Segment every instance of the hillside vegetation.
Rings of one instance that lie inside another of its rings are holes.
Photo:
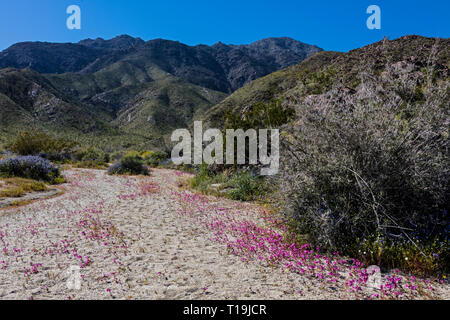
[[[226,45],[221,43],[211,46],[202,45],[188,46],[178,42],[160,39],[148,41],[124,35],[109,40],[99,39],[86,39],[76,44],[66,43],[25,42],[16,44],[0,53],[0,89],[0,146],[8,145],[19,131],[32,128],[42,130],[87,145],[99,147],[108,152],[132,148],[141,149],[155,148],[166,151],[170,149],[168,138],[174,129],[185,127],[232,92],[246,83],[277,70],[297,63],[322,49],[288,38],[274,38],[264,39],[248,45]]]
[[[449,248],[448,244],[449,220],[449,131],[450,89],[449,84],[450,40],[408,36],[392,41],[386,40],[346,53],[320,52],[297,65],[274,73],[248,84],[208,111],[205,118],[211,127],[232,125],[240,127],[267,126],[267,122],[254,120],[254,110],[271,110],[260,105],[275,106],[286,112],[294,108],[296,116],[275,126],[281,129],[281,166],[280,175],[270,178],[280,192],[271,194],[283,213],[289,226],[298,236],[298,240],[314,244],[330,252],[336,251],[358,257],[367,264],[377,264],[387,268],[398,267],[423,274],[449,272]],[[258,119],[265,119],[266,115],[260,114]]]

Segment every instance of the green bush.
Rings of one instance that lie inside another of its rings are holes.
[[[92,147],[88,147],[86,148],[81,148],[75,151],[74,154],[74,159],[77,161],[96,161],[105,163],[109,162],[110,158],[108,154],[99,149]]]
[[[84,168],[102,169],[106,167],[110,160],[109,154],[99,149],[92,147],[85,148],[80,148],[73,153],[73,157],[76,162],[74,165],[75,167]]]
[[[128,174],[137,175],[141,174],[144,175],[148,175],[149,173],[148,167],[144,165],[143,160],[139,152],[134,151],[130,151],[125,154],[120,161],[111,166],[108,170],[108,174]]]
[[[199,166],[198,171],[195,177],[191,179],[190,183],[192,188],[205,193],[219,193],[228,198],[235,200],[246,201],[250,201],[258,199],[268,191],[263,177],[254,176],[251,172],[243,171],[236,171],[235,173],[215,172],[210,166],[203,164]],[[210,187],[214,184],[220,184],[221,186],[218,190]]]
[[[213,184],[224,183],[227,181],[227,177],[223,174],[215,174],[210,171],[208,164],[203,164],[198,167],[195,177],[191,178],[190,184],[192,188],[207,194],[211,191],[210,186]]]
[[[47,155],[68,154],[73,150],[76,145],[75,143],[64,139],[57,139],[43,132],[37,131],[33,131],[29,132],[25,131],[20,133],[16,139],[8,148],[10,150],[15,153],[22,155],[39,155],[39,154],[43,156]]]
[[[228,193],[228,197],[234,200],[247,201],[255,200],[260,196],[264,194],[265,190],[265,182],[263,178],[254,176],[250,172],[236,173],[228,183],[228,185],[232,187],[232,190]]]
[[[143,159],[141,155],[142,154],[137,151],[129,151],[125,153],[122,159],[128,158],[126,159],[132,159],[136,160],[143,161]]]
[[[149,150],[150,151],[144,151],[141,155],[143,159],[146,164],[152,167],[157,167],[161,162],[167,158],[167,156],[165,153],[157,151],[153,151]]]

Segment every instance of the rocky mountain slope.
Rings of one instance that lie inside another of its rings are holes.
[[[273,101],[277,101],[284,106],[295,106],[311,100],[317,100],[336,86],[342,87],[342,94],[353,94],[362,89],[361,82],[361,74],[367,74],[377,80],[380,85],[389,84],[385,78],[385,71],[390,68],[394,68],[400,74],[409,74],[417,83],[417,92],[419,96],[425,76],[425,68],[434,63],[436,81],[448,81],[450,62],[450,39],[429,38],[412,35],[390,41],[386,39],[382,41],[345,53],[331,52],[325,51],[317,53],[298,64],[258,79],[246,85],[239,89],[208,111],[203,118],[212,126],[221,126],[224,122],[224,113],[231,111],[238,114],[250,109],[261,103],[267,104]]]
[[[120,61],[132,63],[142,68],[150,62],[167,72],[193,83],[211,89],[229,93],[235,90],[244,84],[259,77],[300,62],[310,55],[322,50],[316,46],[308,45],[289,38],[271,38],[258,41],[249,45],[226,45],[221,43],[211,46],[201,45],[189,46],[176,41],[157,39],[145,42],[141,39],[124,35],[108,40],[104,40],[100,38],[83,40],[76,44],[68,43],[25,42],[16,44],[0,53],[0,68],[12,67],[17,68],[30,68],[41,73],[63,73],[70,72],[93,73]]]
[[[5,145],[16,136],[17,132],[34,128],[44,130],[54,134],[78,141],[82,143],[98,145],[110,145],[120,146],[122,141],[129,141],[133,143],[137,143],[144,140],[133,134],[128,134],[116,128],[110,122],[115,120],[106,109],[99,107],[94,107],[66,94],[53,85],[45,76],[29,69],[19,70],[11,68],[0,69],[0,144]]]
[[[4,144],[19,130],[32,126],[42,128],[97,145],[104,145],[106,141],[113,144],[112,148],[146,144],[153,145],[163,148],[171,131],[176,128],[188,126],[192,120],[222,100],[229,94],[246,83],[277,70],[297,63],[322,49],[288,38],[273,38],[261,40],[249,45],[226,45],[221,43],[211,46],[202,45],[188,46],[178,42],[160,39],[148,41],[124,35],[109,40],[99,39],[86,39],[76,44],[33,42],[18,43],[0,53],[0,131]]]

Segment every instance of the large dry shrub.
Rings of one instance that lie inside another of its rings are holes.
[[[337,83],[325,94],[312,96],[294,104],[297,116],[294,125],[287,128],[283,140],[282,154],[281,187],[288,218],[294,222],[298,232],[308,235],[310,241],[330,249],[342,249],[357,238],[372,237],[386,237],[414,242],[417,236],[426,237],[447,237],[449,221],[447,213],[449,202],[449,86],[447,68],[436,69],[432,52],[429,63],[421,68],[406,61],[387,64],[383,73],[369,65],[361,66],[360,83],[356,91]]]

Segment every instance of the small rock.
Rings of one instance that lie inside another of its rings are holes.
[[[37,289],[33,289],[31,292],[32,295],[37,295],[41,293],[41,289],[39,288],[35,288]]]

